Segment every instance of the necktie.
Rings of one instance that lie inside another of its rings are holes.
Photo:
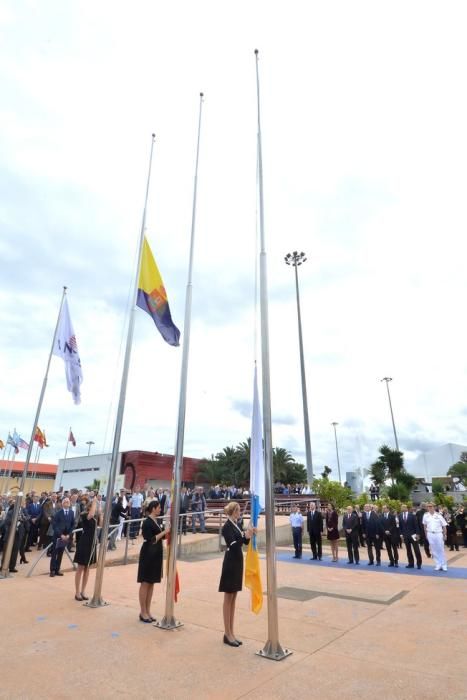
[[[68,510],[65,510],[65,516],[68,517]]]

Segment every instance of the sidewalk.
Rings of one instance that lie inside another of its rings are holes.
[[[292,655],[279,663],[255,656],[267,639],[267,603],[257,617],[249,611],[249,591],[238,594],[236,633],[244,645],[237,649],[222,644],[222,595],[217,592],[222,556],[214,554],[201,560],[179,561],[181,596],[175,613],[185,626],[169,632],[138,622],[136,564],[109,567],[105,569],[103,593],[110,606],[91,610],[74,600],[73,572],[52,579],[47,576],[19,577],[0,581],[0,610],[3,640],[1,698],[39,699],[44,698],[73,698],[81,692],[88,698],[109,698],[122,695],[130,698],[151,697],[206,699],[266,698],[270,700],[313,694],[324,700],[340,697],[366,699],[381,696],[397,700],[434,699],[451,696],[459,700],[467,699],[466,631],[467,615],[467,584],[465,579],[405,575],[401,570],[319,565],[308,560],[291,560],[293,549],[281,548],[277,565],[279,636],[282,645],[294,651]],[[163,584],[155,587],[153,615],[159,619],[164,611],[165,592]],[[456,568],[467,570],[467,549],[454,554]],[[261,562],[264,590],[266,586],[265,558]],[[96,575],[91,571],[89,594]]]

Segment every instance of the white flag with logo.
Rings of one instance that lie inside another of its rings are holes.
[[[72,394],[75,405],[81,403],[80,386],[83,380],[81,366],[76,339],[71,321],[68,307],[67,298],[65,297],[63,304],[54,345],[53,354],[59,356],[64,360],[67,385],[68,389]]]

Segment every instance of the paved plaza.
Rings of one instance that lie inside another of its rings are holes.
[[[421,572],[406,571],[404,554],[398,569],[367,567],[363,548],[361,566],[347,566],[343,548],[339,565],[331,565],[327,547],[323,563],[311,562],[307,550],[302,560],[292,560],[293,548],[284,546],[277,549],[279,641],[294,653],[279,663],[255,656],[267,638],[267,608],[257,616],[249,611],[249,592],[245,589],[238,597],[236,633],[244,645],[235,649],[222,644],[222,595],[217,592],[222,555],[213,551],[189,556],[178,562],[182,591],[175,615],[185,624],[177,630],[164,631],[138,621],[136,564],[106,567],[103,592],[110,606],[92,610],[74,600],[73,574],[68,564],[64,564],[65,577],[50,579],[42,569],[27,579],[23,574],[0,582],[0,607],[3,647],[0,697],[5,698],[75,698],[78,693],[90,698],[120,697],[211,698],[285,698],[313,696],[326,700],[337,697],[356,698],[383,697],[398,700],[447,697],[467,698],[466,630],[467,626],[467,550],[449,553],[449,572],[432,575],[432,564],[425,561]],[[153,614],[159,619],[163,614],[165,588],[156,584]],[[265,560],[262,554],[263,588],[267,588]]]

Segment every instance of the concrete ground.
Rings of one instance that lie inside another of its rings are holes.
[[[135,563],[105,568],[103,593],[110,606],[92,610],[74,600],[73,572],[66,566],[64,578],[50,578],[42,572],[28,579],[21,575],[0,582],[1,657],[0,698],[75,698],[79,693],[88,698],[139,697],[192,698],[286,698],[316,694],[320,699],[384,697],[399,700],[448,697],[467,700],[467,549],[448,554],[449,575],[431,572],[432,562],[426,559],[421,573],[406,569],[403,555],[400,569],[388,569],[384,552],[382,569],[367,566],[363,548],[361,566],[347,566],[343,550],[339,565],[331,565],[327,546],[323,563],[311,562],[307,550],[302,560],[292,560],[293,549],[281,546],[277,551],[279,640],[294,653],[279,663],[255,655],[267,639],[267,603],[258,617],[249,611],[249,591],[245,589],[237,598],[236,633],[244,645],[235,649],[222,644],[222,596],[217,590],[223,555],[215,552],[200,554],[178,563],[182,591],[175,613],[184,626],[168,632],[140,622]],[[165,587],[156,584],[152,614],[159,619],[164,613]],[[262,554],[263,589],[266,589],[266,562]]]

